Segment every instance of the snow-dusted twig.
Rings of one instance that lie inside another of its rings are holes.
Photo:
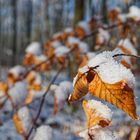
[[[84,36],[81,40],[84,40],[98,33],[99,32],[98,29],[101,28],[105,30],[108,30],[113,29],[117,27],[122,26],[129,23],[132,23],[131,19],[130,21],[122,22],[124,23],[121,22],[117,23],[107,26],[102,26],[102,25],[98,27],[95,31],[93,31],[89,34]],[[136,24],[140,24],[140,20],[136,21],[138,22],[135,21]]]
[[[13,109],[13,112],[16,112],[16,106],[14,102],[12,97],[10,96],[8,92],[6,94],[7,98],[10,102]],[[6,103],[7,100],[6,99],[4,103]]]
[[[112,56],[114,57],[123,56],[134,57],[138,59],[140,59],[140,56],[138,56],[130,54],[126,54],[120,53],[121,54],[116,54]]]
[[[51,60],[54,56],[53,54],[52,56],[50,56],[47,60],[43,61],[40,63],[36,65],[35,65],[28,70],[27,71],[23,76],[24,77],[20,77],[22,78],[19,80],[21,80],[25,79],[32,70],[34,70],[42,65],[42,64],[46,63]]]
[[[43,104],[44,106],[45,98],[46,96],[51,87],[51,86],[55,81],[63,69],[64,68],[63,64],[56,74],[52,80],[49,84],[46,91],[44,93],[41,99],[41,102],[36,116],[34,120],[33,119],[33,123],[32,127],[29,132],[27,136],[26,135],[26,140],[28,140],[31,134],[38,119],[42,110]]]

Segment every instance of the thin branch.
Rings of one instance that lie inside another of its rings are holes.
[[[46,63],[51,60],[54,56],[54,54],[47,59],[48,60],[43,61],[40,63],[36,65],[35,65],[28,70],[27,71],[19,80],[21,80],[25,79],[32,70],[34,70],[39,67],[43,64]]]
[[[134,21],[133,23],[130,19],[129,21],[116,23],[108,26],[99,25],[101,26],[97,27],[98,28],[89,34],[84,36],[81,40],[85,40],[85,39],[94,35],[98,33],[98,29],[101,28],[105,30],[108,30],[113,29],[117,27],[122,26],[126,24],[130,23],[134,24]],[[135,24],[140,24],[140,19],[139,21],[135,21]]]
[[[135,140],[139,140],[140,138],[140,127],[139,127],[137,132]]]
[[[51,87],[51,86],[55,81],[63,69],[64,68],[63,64],[56,74],[52,80],[49,84],[47,89],[44,93],[42,97],[41,102],[39,108],[39,109],[35,118],[33,121],[33,123],[32,127],[29,132],[27,136],[26,135],[26,140],[28,140],[31,134],[38,119],[41,113],[45,100],[45,98],[47,94]]]
[[[130,54],[126,54],[120,53],[121,54],[116,54],[112,56],[114,57],[123,56],[134,57],[138,59],[140,59],[140,56],[138,56]]]
[[[0,105],[0,109],[4,106],[8,99],[7,95],[6,97],[2,103]]]
[[[54,56],[55,58],[55,54],[54,54],[50,56],[47,60],[43,61],[40,63],[36,65],[35,65],[28,70],[27,71],[20,79],[19,77],[19,82],[20,80],[24,80],[32,70],[34,70],[39,67],[43,64],[49,62]],[[71,49],[67,54],[67,55],[75,50],[77,47],[75,47],[71,48]]]
[[[10,102],[14,112],[16,112],[16,106],[12,98],[9,94],[8,91],[6,94],[7,98]],[[5,103],[7,101],[6,99]]]

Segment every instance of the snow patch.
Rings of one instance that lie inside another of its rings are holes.
[[[62,56],[66,54],[71,50],[65,46],[61,46],[61,47],[55,49],[55,55],[58,57]]]
[[[25,73],[26,71],[24,67],[22,66],[18,65],[16,66],[15,66],[9,70],[9,74],[12,74],[17,78],[21,75]]]
[[[40,126],[38,129],[37,127],[37,131],[33,139],[34,140],[53,140],[53,131],[51,127],[46,125],[44,125]]]
[[[39,42],[32,42],[32,43],[28,45],[25,51],[26,53],[30,53],[34,55],[38,56],[42,54],[41,45]]]
[[[138,8],[138,7],[133,5],[133,7],[132,5],[129,9],[129,12],[127,16],[129,18],[133,18],[137,21],[140,20],[140,8]]]
[[[81,27],[82,28],[83,28],[87,35],[88,34],[91,32],[90,27],[88,22],[84,21],[80,21],[77,26]]]
[[[92,109],[95,110],[96,110],[96,115],[99,116],[100,116],[110,121],[111,121],[112,117],[112,111],[105,105],[101,102],[100,101],[92,100],[88,100],[87,106]]]
[[[23,107],[18,110],[18,115],[21,121],[22,126],[26,134],[28,134],[28,133],[32,126],[32,119],[29,109],[27,107]]]

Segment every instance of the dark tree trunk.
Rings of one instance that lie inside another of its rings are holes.
[[[74,25],[78,23],[79,21],[84,19],[84,0],[75,0],[75,5],[74,18]]]
[[[107,4],[107,0],[102,0],[101,13],[102,18],[103,16],[103,22],[105,23],[109,22],[107,20],[107,15],[108,11],[107,13],[108,9]]]
[[[17,27],[16,29],[17,25],[17,0],[13,0],[12,2],[13,10],[13,17],[14,21],[13,28],[14,33],[13,38],[13,43],[12,50],[13,56],[12,61],[12,65],[15,65],[16,61],[16,54],[17,40]]]

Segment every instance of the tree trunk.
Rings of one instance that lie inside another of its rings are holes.
[[[75,9],[74,14],[74,25],[78,23],[79,21],[84,19],[84,0],[75,0],[75,7],[74,11]]]
[[[103,16],[103,22],[105,23],[109,22],[107,20],[107,12],[108,14],[107,10],[108,12],[107,7],[108,9],[107,4],[107,0],[102,0],[101,13],[102,18]]]
[[[17,12],[16,14],[17,10],[17,0],[13,0],[12,2],[13,10],[13,17],[14,21],[13,28],[14,33],[13,36],[13,41],[12,52],[13,54],[12,65],[15,65],[16,61],[16,52],[17,42],[16,44],[17,40],[17,31],[16,26],[17,28],[16,24],[17,25],[16,23],[17,19]]]

